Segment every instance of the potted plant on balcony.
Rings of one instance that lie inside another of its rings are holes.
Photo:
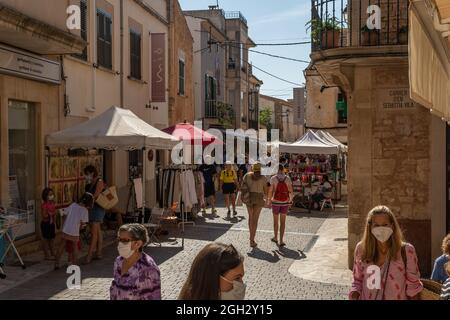
[[[340,22],[335,18],[327,17],[326,20],[317,19],[317,18],[312,19],[306,23],[307,29],[306,29],[307,33],[310,28],[313,45],[322,49],[327,49],[339,47],[340,41],[341,30]]]
[[[403,26],[399,29],[398,36],[398,42],[401,46],[402,45],[408,44],[408,26]]]
[[[374,46],[379,45],[379,30],[375,29],[369,29],[366,24],[365,26],[361,28],[361,46]]]

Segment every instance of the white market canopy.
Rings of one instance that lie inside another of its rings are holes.
[[[316,135],[320,138],[326,142],[336,145],[342,150],[340,151],[346,152],[348,151],[348,147],[335,138],[335,137],[328,132],[326,131],[318,130],[317,132],[316,130]]]
[[[302,138],[296,142],[291,144],[285,143],[279,143],[279,151],[282,153],[305,154],[339,154],[339,146],[323,140],[312,131],[308,130]]]
[[[112,150],[132,150],[144,148],[155,149],[171,149],[180,142],[178,139],[150,125],[135,115],[132,111],[116,107],[111,108],[94,118],[79,125],[51,134],[46,137],[46,144],[48,147],[79,148],[83,149],[94,148]]]

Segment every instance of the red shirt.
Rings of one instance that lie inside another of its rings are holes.
[[[54,218],[56,214],[56,209],[55,204],[54,202],[46,201],[48,202],[44,202],[41,206],[41,210],[46,210],[48,214],[47,218],[43,216],[42,222],[43,221],[52,224],[54,223]]]

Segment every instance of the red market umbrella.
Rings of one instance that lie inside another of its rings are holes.
[[[186,141],[190,141],[190,145],[199,145],[200,143],[205,146],[212,144],[223,144],[223,141],[222,141],[216,137],[189,123],[181,123],[176,125],[162,130],[164,132],[170,134],[175,137],[181,140]]]

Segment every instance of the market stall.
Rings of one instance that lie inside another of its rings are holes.
[[[112,107],[100,115],[79,125],[51,134],[46,137],[46,148],[88,149],[119,150],[131,151],[134,150],[143,150],[143,157],[146,157],[146,150],[154,149],[169,150],[179,143],[179,139],[157,129],[142,120],[129,110],[116,107]],[[145,184],[146,170],[145,159],[143,159],[142,192],[142,201],[138,207],[142,207],[142,218],[145,218],[146,203],[145,198],[146,182]],[[48,172],[51,161],[50,153],[47,157],[48,160],[46,168]],[[49,185],[48,180],[46,185]]]
[[[328,140],[323,139],[310,130],[299,140],[291,144],[283,143],[279,143],[279,149],[281,154],[288,159],[289,165],[289,171],[293,184],[298,206],[309,209],[310,197],[324,180],[324,176],[328,177],[333,186],[333,200],[340,200],[340,175],[339,156],[344,150],[341,146]]]
[[[204,200],[204,185],[203,176],[199,170],[197,165],[193,164],[195,157],[192,147],[197,146],[205,147],[211,145],[223,144],[223,142],[218,138],[189,123],[185,122],[162,130],[164,132],[173,136],[183,142],[183,163],[179,165],[172,165],[157,168],[157,200],[161,208],[167,208],[177,203],[176,210],[183,215],[189,212],[195,216],[200,210],[201,205]],[[187,221],[185,216],[180,225],[190,224],[195,225],[194,221]],[[190,149],[185,155],[186,148]],[[201,149],[201,157],[204,151]]]

